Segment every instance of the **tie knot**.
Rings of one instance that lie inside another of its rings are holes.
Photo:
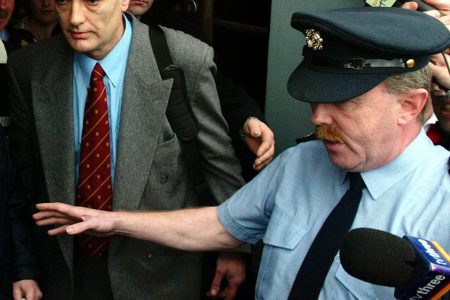
[[[105,72],[99,63],[96,63],[96,64],[93,70],[91,75],[92,79],[96,80],[99,79],[103,79]]]
[[[350,172],[346,174],[350,182],[350,190],[361,190],[364,188],[365,184],[362,178],[360,173],[356,173]]]

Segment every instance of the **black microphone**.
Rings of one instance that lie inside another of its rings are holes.
[[[391,7],[396,6],[394,7],[399,7],[406,2],[410,2],[407,0],[365,0],[365,2],[368,6],[377,7]],[[418,4],[418,11],[424,11],[432,10],[436,9],[432,6],[427,4],[420,0],[409,0],[415,2]]]
[[[343,267],[350,275],[367,282],[395,288],[394,296],[403,300],[438,299],[445,295],[450,289],[450,256],[435,242],[409,236],[401,238],[390,233],[379,230],[367,228],[357,228],[349,232],[344,240],[340,250],[340,260]]]

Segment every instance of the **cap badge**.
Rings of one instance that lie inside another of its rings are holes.
[[[309,29],[305,31],[306,37],[306,42],[308,47],[313,49],[314,50],[321,50],[323,47],[323,40],[320,35],[320,32],[316,31],[313,29]]]

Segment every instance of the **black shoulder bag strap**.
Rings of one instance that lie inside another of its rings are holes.
[[[199,154],[196,138],[199,131],[197,120],[192,110],[187,94],[186,84],[183,69],[173,63],[164,33],[160,27],[156,25],[149,27],[149,36],[159,71],[163,80],[173,78],[173,84],[166,111],[167,118],[172,128],[183,146],[183,154],[188,170],[190,177],[193,181],[195,193],[197,197],[198,201],[201,205],[215,205],[217,204],[209,188],[203,175],[201,166],[202,160]]]

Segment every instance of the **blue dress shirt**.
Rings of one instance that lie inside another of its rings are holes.
[[[5,42],[7,42],[9,39],[9,34],[7,30],[5,29],[1,31],[0,32],[0,39]]]
[[[128,55],[132,34],[132,24],[124,14],[125,26],[125,31],[119,43],[112,49],[110,53],[101,60],[97,61],[82,53],[75,52],[74,56],[73,67],[74,76],[73,79],[74,91],[73,96],[74,110],[75,152],[76,150],[77,178],[78,178],[80,151],[85,104],[87,96],[87,89],[92,71],[97,62],[101,65],[105,72],[104,82],[106,88],[108,104],[110,131],[111,159],[111,164],[112,180],[114,183],[114,177],[117,153],[117,147],[120,124],[120,115],[125,74]]]
[[[348,188],[349,184],[345,178],[346,171],[335,166],[329,161],[327,153],[322,141],[313,141],[298,145],[285,151],[252,181],[246,185],[218,208],[219,219],[229,233],[238,239],[247,242],[254,243],[261,239],[265,243],[256,286],[256,299],[287,299],[294,280],[301,264],[313,240],[324,221]],[[439,146],[434,146],[422,129],[418,136],[405,150],[400,156],[384,166],[361,174],[366,185],[352,228],[365,227],[375,228],[393,233],[399,236],[409,235],[437,241],[445,249],[450,249],[449,229],[450,225],[450,179],[447,162],[450,156],[450,152]],[[346,273],[341,265],[338,253],[331,267],[321,292],[319,299],[349,300],[354,299],[394,299],[394,289],[367,283],[357,279]]]

